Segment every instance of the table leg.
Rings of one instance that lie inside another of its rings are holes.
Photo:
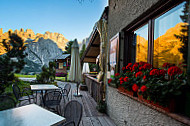
[[[37,103],[37,90],[36,92],[36,105]]]

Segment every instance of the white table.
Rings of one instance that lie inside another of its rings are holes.
[[[49,111],[35,104],[32,104],[28,105],[16,108],[6,110],[2,111],[0,111],[0,126],[47,126],[54,125],[52,126],[58,125],[64,122],[66,119],[63,117]]]
[[[47,90],[54,90],[59,89],[57,86],[48,84],[37,84],[35,85],[30,85],[32,91],[36,91]]]
[[[30,85],[32,91],[36,91],[36,104],[37,102],[37,91],[41,91],[42,97],[43,100],[43,91],[46,90],[44,91],[51,90],[59,90],[59,87],[55,86],[56,85],[46,84],[37,84],[33,85]]]

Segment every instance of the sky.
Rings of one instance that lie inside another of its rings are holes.
[[[36,33],[40,33],[44,34],[47,31],[53,32],[57,32],[63,34],[68,40],[72,40],[77,38],[79,42],[83,39],[89,36],[92,31],[94,24],[99,20],[104,9],[108,4],[108,0],[85,0],[81,3],[76,0],[0,0],[0,28],[3,28],[3,31],[6,32],[10,29],[14,29],[12,30],[23,28],[24,30],[28,29],[32,29]]]
[[[155,40],[159,37],[165,34],[167,31],[169,29],[176,26],[176,24],[181,23],[179,22],[183,22],[180,17],[180,15],[183,15],[183,7],[185,3],[184,1],[183,3],[182,3],[176,7],[172,9],[164,14],[155,19],[155,26],[154,33],[155,31],[154,38]],[[139,36],[146,38],[144,39],[148,40],[148,26],[147,24],[135,31],[136,34],[141,35]]]

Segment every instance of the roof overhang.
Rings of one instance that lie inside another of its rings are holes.
[[[97,26],[93,31],[91,37],[90,37],[88,45],[81,59],[81,62],[96,63],[96,59],[97,57],[100,53],[100,35],[97,29]]]

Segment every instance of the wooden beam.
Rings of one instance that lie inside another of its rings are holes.
[[[96,56],[86,56],[83,58],[91,58],[96,59],[98,57]]]
[[[91,44],[91,47],[100,47],[100,44]]]

